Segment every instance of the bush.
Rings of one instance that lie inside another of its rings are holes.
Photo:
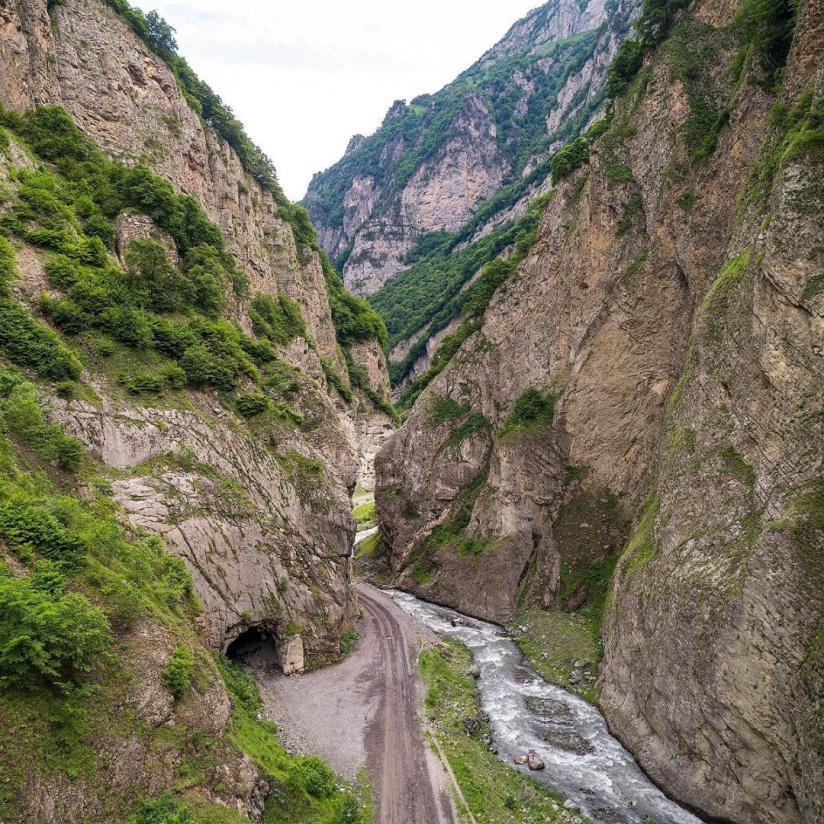
[[[193,665],[192,653],[185,645],[178,645],[162,669],[162,680],[164,684],[172,693],[175,699],[179,699],[190,685]]]
[[[335,805],[332,824],[362,824],[364,819],[360,804],[355,796],[347,795],[341,798]]]
[[[288,782],[292,787],[303,790],[310,795],[320,799],[327,798],[335,791],[335,775],[323,760],[314,756],[298,758],[289,770]]]
[[[185,805],[176,805],[169,792],[165,792],[155,799],[148,799],[143,802],[136,824],[196,824],[191,812]]]
[[[609,97],[613,99],[626,90],[640,69],[643,63],[643,49],[639,41],[632,39],[627,39],[622,42],[612,63],[607,71],[607,92]]]
[[[81,683],[94,666],[110,656],[111,630],[102,610],[92,606],[84,596],[74,593],[63,595],[50,593],[44,583],[45,575],[17,577],[4,576],[0,572],[0,614],[4,615],[0,627],[0,685],[19,689],[33,689],[44,684],[66,690]],[[55,577],[50,575],[51,587],[55,582]]]
[[[16,258],[14,250],[4,236],[0,235],[0,297],[6,297],[10,294],[9,283],[16,277]]]
[[[78,379],[82,371],[82,366],[78,360],[62,343],[55,333],[32,318],[28,311],[16,301],[0,298],[0,348],[11,362],[19,366],[31,368],[40,376],[49,380],[57,381]]]
[[[125,381],[125,388],[131,394],[135,394],[152,393],[156,394],[162,391],[164,380],[162,376],[140,373],[136,373],[129,379]]]
[[[742,27],[745,39],[755,45],[766,66],[768,81],[773,80],[776,74],[786,63],[788,57],[797,20],[799,4],[798,0],[744,0],[736,20]]]
[[[258,392],[241,395],[235,401],[235,408],[240,415],[246,418],[251,418],[265,411],[272,405],[268,395]]]
[[[255,335],[265,338],[277,345],[284,345],[296,337],[307,337],[306,327],[299,305],[283,294],[279,294],[276,299],[270,295],[257,295],[250,304],[249,315]]]
[[[35,551],[66,569],[74,569],[80,566],[85,556],[85,547],[76,535],[62,526],[58,520],[47,510],[21,497],[16,497],[0,505],[0,536],[5,542],[9,549],[24,557]]]
[[[521,426],[536,422],[549,426],[553,424],[554,410],[557,397],[551,393],[542,394],[536,388],[527,388],[516,401],[512,411],[505,421],[499,433],[502,436]]]
[[[321,365],[329,386],[335,389],[347,404],[351,404],[354,398],[351,388],[345,384],[343,380],[336,370],[333,364],[327,358],[321,358]]]
[[[583,134],[559,151],[552,160],[552,182],[556,183],[563,178],[571,174],[588,161],[591,145],[609,129],[610,122],[608,118],[604,118],[598,121]]]
[[[38,404],[36,387],[0,368],[0,431],[5,431],[66,471],[76,471],[81,465],[84,455],[84,451],[80,442],[65,433],[60,426],[46,423],[42,412]]]

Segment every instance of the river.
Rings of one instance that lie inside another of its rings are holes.
[[[496,626],[420,600],[409,594],[393,590],[388,593],[401,608],[439,635],[459,641],[470,649],[481,674],[476,683],[481,697],[482,709],[488,715],[500,759],[513,766],[513,758],[533,749],[545,763],[545,770],[532,772],[521,766],[535,780],[557,791],[577,804],[585,815],[598,824],[699,824],[701,820],[668,799],[647,777],[635,762],[632,756],[608,731],[604,718],[596,708],[577,696],[546,682],[529,666],[517,645]],[[452,626],[452,618],[460,618],[462,623]]]

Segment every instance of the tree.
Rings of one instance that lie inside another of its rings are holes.
[[[148,44],[151,50],[167,61],[176,55],[178,46],[174,35],[176,30],[172,27],[155,11],[151,11],[145,16],[148,32]]]

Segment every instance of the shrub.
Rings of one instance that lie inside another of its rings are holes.
[[[571,174],[588,161],[591,145],[606,132],[610,124],[609,118],[604,118],[598,121],[583,134],[559,151],[552,160],[552,182],[556,183],[563,178]]]
[[[362,824],[364,819],[362,810],[357,798],[351,795],[344,795],[335,805],[332,821],[332,824]]]
[[[78,568],[85,555],[85,547],[76,535],[62,526],[54,516],[43,508],[21,497],[16,497],[0,505],[0,536],[11,550],[21,554],[37,551],[43,556],[68,569]]]
[[[0,627],[0,684],[6,687],[32,689],[44,684],[67,690],[81,683],[96,664],[110,656],[111,632],[106,616],[82,595],[75,593],[62,595],[50,593],[45,583],[45,574],[38,577],[30,576],[18,577],[0,576],[0,614],[4,615]],[[54,576],[50,576],[52,588],[56,582]]]
[[[141,812],[135,824],[196,824],[191,812],[185,805],[176,805],[169,792],[165,792],[156,798],[145,800],[141,807]]]
[[[75,356],[65,347],[55,333],[32,318],[28,311],[16,301],[0,298],[0,348],[13,364],[31,368],[40,376],[52,381],[73,380],[79,377],[82,371],[82,366]]]
[[[351,388],[345,384],[343,380],[336,370],[331,361],[325,358],[321,358],[321,365],[325,376],[329,385],[337,391],[347,404],[351,404],[354,398]]]
[[[193,665],[192,653],[185,645],[178,645],[165,664],[162,671],[162,680],[164,684],[172,693],[175,699],[179,699],[190,685]]]
[[[798,0],[745,0],[741,7],[736,20],[742,27],[745,39],[755,45],[766,66],[768,81],[774,80],[777,71],[786,64],[797,20],[799,4]]]
[[[268,395],[258,392],[241,395],[235,401],[235,408],[240,415],[246,418],[251,418],[264,412],[272,405]]]
[[[335,775],[322,759],[312,756],[298,758],[290,768],[288,780],[290,785],[303,790],[310,795],[320,799],[327,798],[335,791]]]
[[[257,295],[250,304],[249,315],[255,334],[268,340],[277,345],[284,345],[297,336],[307,337],[306,326],[300,311],[300,306],[285,295],[279,294],[276,299],[270,295]]]
[[[510,414],[505,421],[499,433],[502,436],[521,426],[536,422],[549,426],[553,424],[554,408],[557,397],[551,393],[542,394],[536,388],[528,388],[517,399]]]
[[[5,237],[0,234],[0,297],[5,297],[9,295],[9,283],[13,280],[16,275],[16,258],[14,250]]]
[[[450,396],[443,396],[433,395],[431,402],[429,419],[431,424],[435,426],[457,420],[469,411],[469,406],[460,404]]]
[[[607,92],[609,97],[613,99],[626,90],[640,69],[643,63],[643,48],[639,41],[632,39],[627,39],[622,42],[616,55],[607,71]]]
[[[358,631],[354,629],[350,630],[341,637],[339,644],[339,650],[341,655],[345,655],[353,648],[359,637]]]
[[[46,423],[42,412],[38,404],[35,387],[0,368],[0,416],[0,429],[4,428],[10,434],[36,451],[48,460],[53,461],[62,469],[69,471],[75,471],[79,468],[85,453],[79,441],[65,433],[60,426]]]
[[[125,388],[131,394],[154,393],[156,394],[162,391],[164,380],[162,376],[140,373],[136,373],[132,377],[125,381]]]

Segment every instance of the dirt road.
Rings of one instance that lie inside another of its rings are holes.
[[[359,641],[344,662],[304,676],[282,677],[274,674],[269,660],[249,658],[246,662],[260,684],[268,716],[277,722],[287,745],[304,752],[312,752],[327,758],[335,770],[352,779],[361,767],[365,767],[371,783],[380,824],[453,824],[456,820],[443,767],[423,739],[418,714],[420,687],[416,656],[421,642],[433,642],[435,637],[396,606],[385,594],[363,583],[358,588],[364,616],[358,621]]]

